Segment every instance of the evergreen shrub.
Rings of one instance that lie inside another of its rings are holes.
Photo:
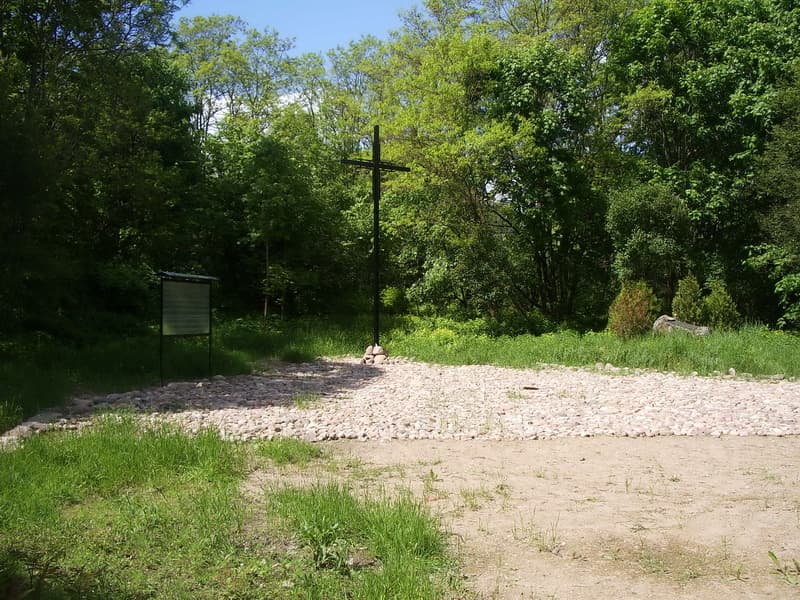
[[[722,330],[737,329],[741,322],[741,317],[739,312],[724,283],[719,280],[714,280],[707,285],[710,291],[704,302],[705,314],[705,320],[708,325],[714,329]]]
[[[700,324],[704,322],[704,304],[701,287],[694,275],[690,274],[679,281],[677,291],[672,302],[672,315],[680,320],[694,324]]]
[[[609,330],[614,334],[624,339],[632,338],[650,331],[653,322],[657,316],[659,304],[651,287],[643,281],[625,282],[621,290],[613,302],[609,310]]]

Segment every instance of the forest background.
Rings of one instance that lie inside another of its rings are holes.
[[[742,319],[790,329],[800,326],[800,8],[792,0],[428,0],[402,15],[402,26],[384,39],[366,37],[326,53],[289,56],[292,43],[273,30],[257,31],[232,15],[172,20],[181,3],[168,0],[0,0],[0,333],[7,337],[37,333],[78,343],[89,330],[122,331],[154,322],[158,311],[157,272],[163,269],[220,276],[216,303],[223,314],[334,315],[369,313],[371,218],[370,180],[363,172],[341,165],[341,159],[368,155],[372,125],[382,125],[384,158],[411,166],[411,174],[389,174],[384,181],[382,298],[387,311],[484,319],[505,333],[603,329],[614,297],[626,283],[643,282],[656,294],[656,311],[669,312],[681,280],[697,285],[694,295],[730,298]]]

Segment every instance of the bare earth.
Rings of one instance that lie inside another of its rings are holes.
[[[602,371],[554,367],[520,370],[483,366],[446,367],[393,359],[379,367],[363,367],[354,359],[337,359],[299,365],[266,364],[260,374],[183,383],[120,394],[76,398],[67,412],[38,415],[0,438],[2,446],[49,427],[75,428],[99,410],[127,406],[149,419],[170,420],[193,432],[211,425],[233,440],[291,436],[322,443],[352,467],[323,477],[344,477],[368,489],[409,487],[441,518],[462,556],[467,589],[481,598],[591,599],[620,598],[677,599],[800,598],[800,585],[790,585],[776,570],[767,553],[772,550],[784,565],[800,559],[800,382],[776,378],[758,381],[745,376],[704,378],[603,367]]]
[[[331,449],[363,459],[387,486],[407,485],[439,515],[463,554],[467,584],[480,598],[581,599],[631,598],[670,599],[800,598],[800,589],[781,580],[767,554],[770,549],[780,558],[800,557],[800,438],[662,437],[633,439],[599,437],[525,441],[450,441],[334,442]]]

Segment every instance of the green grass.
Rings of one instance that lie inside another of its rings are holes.
[[[69,344],[38,334],[12,340],[0,340],[0,431],[5,431],[23,419],[47,408],[60,406],[73,394],[85,391],[100,392],[122,391],[159,384],[159,338],[157,330],[146,330],[136,335],[120,336],[95,336],[90,344]],[[232,375],[251,372],[254,362],[272,359],[299,362],[309,361],[318,357],[360,353],[367,344],[370,329],[365,320],[364,326],[344,325],[317,320],[301,320],[283,323],[275,321],[266,327],[260,318],[221,321],[215,324],[212,361],[214,374]],[[166,338],[164,346],[164,376],[166,381],[206,377],[207,373],[207,337],[194,338]]]
[[[731,368],[756,376],[782,375],[800,377],[800,336],[750,325],[735,332],[718,332],[706,337],[693,337],[679,334],[668,336],[647,335],[623,341],[606,332],[582,334],[566,331],[538,336],[529,335],[492,337],[481,330],[480,323],[460,323],[439,319],[434,321],[408,317],[407,323],[388,332],[384,343],[392,354],[414,357],[419,360],[451,364],[491,364],[510,367],[532,367],[538,364],[560,364],[570,366],[593,366],[598,363],[610,363],[617,367],[638,368],[708,375],[716,371],[726,373]]]
[[[12,600],[30,599],[251,598],[452,598],[453,565],[437,522],[412,498],[365,500],[334,484],[308,488],[272,488],[263,497],[244,497],[242,481],[263,456],[302,464],[307,456],[316,456],[305,443],[238,444],[222,440],[211,430],[192,437],[167,426],[142,426],[130,415],[108,415],[80,433],[52,432],[32,437],[16,450],[0,452],[0,597]]]
[[[237,487],[245,472],[242,451],[210,431],[191,438],[165,426],[142,428],[130,416],[107,416],[82,433],[54,433],[34,436],[14,451],[0,452],[0,596],[10,598],[140,598],[154,595],[162,597],[215,597],[216,574],[230,566],[237,551],[234,535],[242,528],[244,509]]]
[[[441,598],[448,588],[452,565],[448,558],[445,538],[437,523],[417,501],[405,494],[397,498],[358,499],[345,487],[335,482],[307,488],[284,488],[270,494],[271,506],[289,526],[307,551],[315,572],[314,597],[369,599],[381,598],[430,599]]]
[[[304,441],[291,438],[275,438],[275,439],[262,442],[258,444],[257,449],[258,454],[269,459],[274,463],[278,465],[303,465],[307,464],[313,460],[322,457],[322,452],[320,448],[309,442]]]

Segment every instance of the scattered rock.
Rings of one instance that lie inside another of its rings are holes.
[[[222,380],[206,380],[200,392],[195,383],[116,394],[111,404],[106,396],[83,396],[77,399],[78,406],[100,411],[110,407],[130,407],[145,423],[165,421],[176,424],[191,432],[214,428],[230,439],[261,439],[282,435],[316,441],[327,439],[548,439],[564,437],[613,435],[634,437],[664,435],[800,435],[800,384],[779,375],[766,380],[749,380],[742,372],[733,377],[689,377],[649,371],[617,373],[617,367],[603,364],[603,372],[552,366],[538,370],[506,369],[490,366],[444,366],[392,360],[392,367],[376,378],[364,373],[356,359],[341,359],[297,365],[284,364],[268,375],[232,376]],[[12,443],[46,429],[73,429],[89,422],[85,412],[67,407],[63,413],[42,413],[0,437],[0,446]],[[293,401],[300,393],[320,397],[320,401],[300,409]],[[385,354],[369,354],[373,365],[388,360]]]

